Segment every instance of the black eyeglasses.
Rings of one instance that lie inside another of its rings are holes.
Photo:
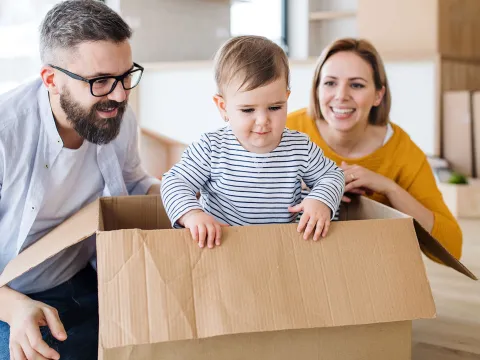
[[[74,79],[89,83],[91,94],[96,97],[102,97],[107,95],[114,91],[119,81],[121,82],[124,89],[128,90],[132,89],[138,85],[142,76],[144,69],[143,67],[133,62],[134,67],[123,75],[117,76],[102,76],[90,79],[87,79],[62,68],[49,64],[51,67],[60,71]]]

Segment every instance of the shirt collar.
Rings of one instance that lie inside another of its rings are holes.
[[[39,106],[39,113],[41,120],[45,127],[47,133],[50,139],[63,147],[63,142],[58,132],[52,110],[49,98],[49,92],[42,83],[37,92],[37,98]]]

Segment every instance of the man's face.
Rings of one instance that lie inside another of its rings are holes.
[[[96,97],[91,94],[89,83],[66,77],[65,82],[61,85],[60,104],[68,120],[79,135],[88,141],[97,144],[106,144],[116,138],[119,132],[128,101],[129,91],[124,90],[120,81],[112,93],[102,97]],[[130,46],[127,41],[118,44],[107,41],[81,43],[76,50],[75,55],[66,67],[66,69],[85,78],[90,79],[101,76],[115,76],[122,75],[129,71],[133,65]]]
[[[85,107],[79,102],[75,101],[73,96],[65,85],[60,96],[60,104],[68,119],[77,133],[83,138],[92,143],[101,145],[106,144],[116,138],[120,130],[123,115],[126,109],[127,101],[119,102],[112,100],[106,100],[95,103],[89,107]],[[108,118],[98,115],[106,110],[116,114]]]

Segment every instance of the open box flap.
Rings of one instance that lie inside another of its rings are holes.
[[[362,196],[353,199],[352,203],[345,207],[344,214],[345,220],[360,220],[406,218],[411,218],[411,217],[395,209],[375,201]],[[442,244],[428,233],[417,221],[412,218],[420,248],[427,257],[432,257],[447,266],[465,275],[474,280],[478,280],[474,274],[452,255],[448,251]]]
[[[5,285],[16,278],[63,250],[75,244],[80,242],[94,234],[99,228],[101,212],[100,214],[99,200],[98,199],[80,210],[33,244],[27,248],[9,262],[0,276],[0,287]]]

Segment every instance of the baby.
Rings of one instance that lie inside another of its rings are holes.
[[[227,125],[219,130],[207,133],[185,150],[179,163],[173,166],[163,177],[161,192],[167,213],[174,227],[184,227],[190,229],[193,239],[202,247],[220,245],[221,237],[221,226],[294,222],[298,213],[303,211],[297,230],[304,233],[303,238],[308,239],[312,233],[314,241],[327,235],[331,219],[339,206],[344,190],[344,174],[305,134],[285,128],[287,116],[287,101],[290,94],[288,57],[280,47],[268,39],[257,36],[239,36],[229,40],[219,50],[215,58],[215,76],[218,92],[214,97],[214,101]],[[302,202],[302,179],[311,190]],[[196,195],[200,190],[201,196],[199,201]]]

